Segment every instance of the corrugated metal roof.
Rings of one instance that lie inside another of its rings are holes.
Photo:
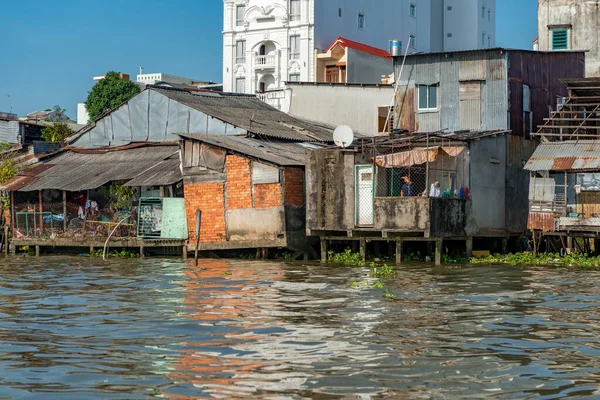
[[[224,136],[200,134],[180,133],[179,136],[199,141],[225,149],[252,157],[278,165],[283,166],[304,166],[306,153],[310,148],[300,143],[293,143],[276,141],[260,140],[243,136]],[[311,143],[312,147],[319,146]]]
[[[300,141],[315,141],[332,142],[332,132],[320,126],[314,125],[284,113],[261,101],[255,96],[243,96],[211,93],[207,95],[202,93],[193,94],[186,91],[160,88],[151,88],[154,90],[172,99],[213,117],[250,132],[260,135],[289,140]]]
[[[582,140],[578,141],[549,142],[540,144],[526,164],[524,169],[530,171],[560,171],[583,170],[595,170],[600,169],[600,141],[592,140]]]
[[[112,181],[117,181],[138,179],[138,183],[143,182],[145,186],[150,186],[168,184],[179,181],[182,177],[179,166],[178,146],[148,146],[116,151],[92,152],[78,152],[73,150],[64,152],[44,162],[24,171],[6,185],[10,190],[27,191],[50,189],[74,191],[94,189]]]

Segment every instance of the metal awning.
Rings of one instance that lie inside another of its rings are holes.
[[[456,157],[462,153],[465,148],[464,146],[449,146],[445,147],[437,146],[435,147],[421,148],[379,156],[376,157],[376,164],[381,167],[388,168],[397,168],[423,164],[429,162],[435,162],[440,155],[446,155],[452,157]]]
[[[72,191],[78,191],[95,189],[113,181],[128,181],[128,186],[161,186],[175,183],[182,179],[179,162],[178,146],[147,146],[120,150],[116,149],[101,151],[81,151],[69,150],[23,171],[16,177],[4,185],[4,189],[15,191],[32,191],[50,189]]]
[[[541,143],[536,149],[523,169],[530,171],[566,171],[589,170],[600,170],[600,141],[596,140],[567,140],[569,141]]]

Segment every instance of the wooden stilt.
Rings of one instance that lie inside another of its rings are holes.
[[[501,242],[502,246],[502,254],[507,254],[508,252],[508,238],[502,238]]]
[[[442,263],[442,255],[443,243],[442,239],[436,239],[436,243],[435,262],[436,266],[440,266]]]
[[[321,237],[320,241],[321,253],[321,263],[327,263],[327,241],[325,238]]]
[[[473,245],[473,237],[469,236],[466,240],[466,255],[468,258],[472,257]]]
[[[360,241],[360,254],[363,260],[366,260],[366,240],[365,238],[361,238]]]
[[[67,228],[67,206],[66,195],[66,191],[63,190],[62,195],[63,193],[63,232],[66,232]]]
[[[538,256],[538,247],[537,236],[537,232],[534,230],[532,231],[533,235],[533,256],[536,257]]]
[[[395,256],[396,260],[396,264],[399,265],[402,263],[402,247],[403,243],[402,240],[397,240],[396,243],[396,254]]]

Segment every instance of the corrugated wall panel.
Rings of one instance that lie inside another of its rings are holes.
[[[461,130],[481,130],[481,100],[477,99],[472,99],[470,100],[460,100],[460,126]]]
[[[440,71],[441,77],[439,90],[440,106],[441,113],[440,118],[440,124],[442,129],[446,129],[450,131],[455,131],[460,129],[460,114],[459,91],[459,71],[460,63],[455,61],[445,61]]]
[[[417,85],[429,85],[436,84],[440,82],[440,57],[437,55],[432,55],[425,57],[420,57],[416,58],[416,63],[414,71],[414,80]]]
[[[487,81],[502,81],[506,80],[506,54],[500,54],[495,52],[493,53],[487,53],[486,58],[486,75]]]
[[[478,54],[468,53],[466,54],[461,54],[459,57],[460,70],[459,79],[463,81],[474,80],[486,80],[486,60]]]
[[[425,112],[423,113],[418,113],[417,116],[418,132],[432,132],[440,130],[440,112]]]
[[[482,129],[488,130],[497,129],[508,129],[508,112],[507,89],[507,83],[503,80],[497,80],[493,81],[488,81],[482,84],[481,93],[482,91],[482,107],[481,111],[482,125]]]
[[[19,127],[19,121],[0,121],[0,142],[7,143],[18,143]]]

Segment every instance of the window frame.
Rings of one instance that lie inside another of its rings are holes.
[[[416,43],[416,35],[412,34],[410,35],[409,36],[409,47],[415,49],[417,48]]]
[[[299,60],[301,56],[300,47],[301,35],[297,34],[293,35],[290,35],[288,40],[289,56],[289,60]],[[292,41],[293,37],[295,41],[297,37],[297,39],[295,51],[292,51]]]
[[[415,18],[417,18],[417,8],[416,4],[411,2],[409,5],[409,16]]]
[[[236,12],[235,17],[235,26],[237,27],[244,26],[244,22],[245,22],[243,15],[245,14],[246,5],[244,4],[236,4],[235,11]],[[243,9],[242,17],[243,18],[239,19],[239,10],[242,9]]]
[[[246,78],[244,77],[235,77],[235,89],[236,93],[242,93],[246,93]],[[237,84],[241,81],[243,81],[244,90],[241,92],[238,89],[239,84]]]
[[[551,30],[551,47],[553,51],[568,50],[569,50],[570,47],[569,42],[570,37],[569,36],[570,32],[570,28],[556,28]],[[555,39],[555,34],[560,33],[564,33],[564,47],[556,47],[555,43],[556,43],[557,39]]]
[[[364,30],[365,28],[366,23],[365,20],[365,13],[361,11],[358,12],[357,21],[357,26],[359,30]]]
[[[298,22],[302,20],[301,0],[289,0],[288,6],[289,8],[289,13],[288,17],[290,22]],[[297,13],[294,13],[294,9],[293,5],[297,5]]]
[[[438,98],[439,100],[438,92],[438,84],[434,84],[430,85],[422,84],[424,85],[417,85],[417,108],[418,112],[427,112],[438,111]],[[426,87],[427,99],[426,98],[427,108],[421,108],[421,87]],[[434,107],[431,107],[431,88],[435,88],[435,102]]]
[[[300,82],[300,73],[298,72],[296,73],[289,73],[288,76],[288,82]],[[292,76],[297,77],[297,79],[292,79]]]
[[[235,58],[236,64],[245,64],[246,62],[246,42],[245,38],[240,40],[236,40],[235,53]],[[238,48],[240,43],[244,44],[243,45],[243,49],[242,54],[243,55],[239,56]]]

